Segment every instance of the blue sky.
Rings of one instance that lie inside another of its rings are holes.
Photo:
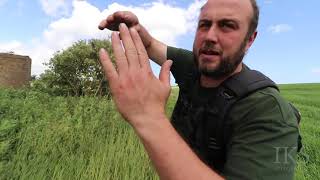
[[[33,59],[32,74],[41,74],[46,67],[42,64],[48,61],[54,52],[66,48],[79,39],[105,38],[110,35],[110,31],[99,31],[96,27],[101,19],[111,13],[118,10],[130,10],[136,13],[140,19],[141,23],[145,25],[152,35],[170,45],[191,49],[193,41],[195,24],[201,2],[197,0],[185,0],[181,1],[163,0],[150,1],[142,0],[91,0],[83,1],[61,0],[35,0],[31,1],[21,0],[0,0],[0,52],[8,52],[12,51],[17,54],[28,55]],[[250,67],[261,71],[278,83],[299,83],[320,82],[320,48],[318,44],[320,40],[320,15],[318,11],[320,0],[310,0],[306,1],[296,0],[257,0],[260,7],[260,23],[258,29],[258,37],[244,60]],[[160,68],[153,66],[154,70],[157,74]]]

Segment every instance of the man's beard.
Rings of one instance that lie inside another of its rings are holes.
[[[233,73],[242,61],[245,55],[245,51],[246,41],[243,41],[240,46],[239,48],[233,55],[224,57],[222,53],[221,56],[221,60],[217,67],[213,68],[204,67],[200,67],[198,58],[194,55],[194,58],[196,66],[197,66],[200,73],[201,74],[208,77],[219,80],[220,79],[227,77]],[[207,42],[203,48],[213,48],[213,47],[212,43],[208,42]]]

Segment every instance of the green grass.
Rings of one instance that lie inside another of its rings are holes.
[[[320,84],[295,84],[293,85],[281,85],[281,94],[287,99],[293,103],[300,111],[302,115],[302,120],[300,124],[300,129],[303,139],[304,148],[302,153],[299,154],[298,158],[298,162],[296,170],[296,180],[315,180],[320,179],[320,150],[319,152],[320,144]]]
[[[70,97],[52,97],[43,93],[21,90],[0,90],[0,179],[30,179],[34,180],[41,179],[90,179],[130,180],[159,179],[156,174],[141,144],[131,128],[122,119],[116,111],[114,106],[107,98],[82,97],[78,98]],[[303,118],[300,126],[305,146],[303,152],[299,155],[296,176],[296,180],[313,180],[320,179],[320,153],[318,149],[320,145],[320,84],[298,84],[296,85],[281,85],[281,93],[301,110]],[[170,115],[176,101],[178,89],[173,89],[167,108],[168,115]]]
[[[131,128],[124,122],[115,110],[114,106],[109,100],[89,97],[73,98],[51,97],[45,94],[30,92],[18,92],[0,91],[0,119],[0,137],[1,141],[0,148],[0,179],[64,179],[108,179],[112,180],[121,179],[157,179],[155,174],[142,147]]]

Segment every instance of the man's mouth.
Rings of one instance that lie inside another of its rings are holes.
[[[200,54],[209,55],[213,55],[217,56],[221,55],[221,52],[219,50],[209,49],[201,49],[200,52]]]

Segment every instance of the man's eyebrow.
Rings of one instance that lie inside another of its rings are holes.
[[[203,19],[199,19],[199,22],[211,22],[212,20],[205,18],[201,18]]]
[[[228,22],[237,23],[238,25],[239,21],[237,19],[231,18],[223,18],[217,21],[220,22]],[[199,22],[212,22],[212,20],[207,18],[203,18],[199,19]]]
[[[226,22],[232,22],[236,23],[240,22],[236,19],[227,18],[224,18],[219,20],[221,23],[221,21]]]

